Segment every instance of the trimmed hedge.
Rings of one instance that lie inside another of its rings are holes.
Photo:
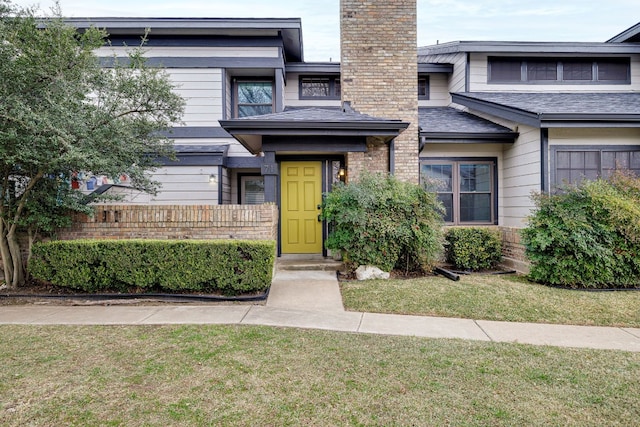
[[[456,268],[474,271],[493,268],[502,260],[502,238],[496,230],[484,228],[461,228],[457,227],[448,229],[445,235],[445,243],[447,262],[453,264]]]
[[[54,241],[35,244],[29,266],[29,272],[33,278],[61,286],[91,292],[107,291],[136,292],[153,290],[158,291],[183,291],[232,295],[265,291],[270,286],[275,256],[275,241],[215,240],[71,240],[67,241]]]

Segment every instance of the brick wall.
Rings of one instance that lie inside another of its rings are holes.
[[[501,234],[503,243],[503,264],[522,273],[528,273],[529,269],[529,262],[525,255],[525,246],[521,243],[520,230],[522,229],[515,227],[508,227],[500,226],[498,228]]]
[[[342,101],[349,101],[353,109],[362,113],[386,119],[399,119],[410,123],[409,127],[395,139],[395,175],[403,180],[418,183],[418,145],[417,44],[417,0],[340,0],[341,24],[341,91]],[[381,150],[374,146],[369,148],[370,163],[365,162],[367,170],[388,171],[388,151]],[[347,159],[351,179],[362,170],[361,158],[350,154]]]
[[[58,239],[99,238],[119,239],[138,238],[175,239],[238,239],[261,240],[277,239],[278,215],[277,206],[270,204],[262,205],[181,205],[159,206],[127,205],[105,205],[95,206],[95,214],[91,217],[84,215],[75,215],[73,227],[58,232]]]

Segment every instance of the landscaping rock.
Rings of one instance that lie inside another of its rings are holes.
[[[382,270],[375,266],[365,265],[361,265],[356,270],[356,278],[359,280],[382,279],[389,279],[391,273],[382,271]]]

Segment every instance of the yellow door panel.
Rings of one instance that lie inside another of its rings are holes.
[[[321,211],[317,208],[321,203],[321,162],[281,162],[281,211],[282,221],[281,240],[283,253],[322,253],[322,223],[317,219]]]

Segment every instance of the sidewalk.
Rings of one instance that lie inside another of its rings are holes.
[[[352,312],[344,311],[335,272],[328,271],[294,271],[278,270],[274,278],[269,297],[266,305],[176,305],[151,306],[68,306],[38,305],[6,306],[0,307],[0,324],[51,325],[147,325],[170,324],[228,324],[261,325],[329,330],[346,332],[413,336],[433,338],[450,338],[583,348],[622,350],[640,353],[640,328],[595,327],[504,322],[463,319]]]

